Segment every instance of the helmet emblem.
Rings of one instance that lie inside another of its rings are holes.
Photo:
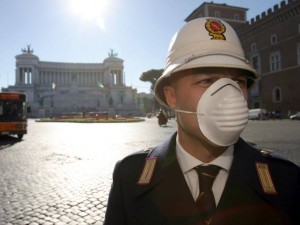
[[[211,40],[226,40],[226,37],[224,35],[226,28],[224,24],[219,20],[215,19],[207,19],[207,22],[205,23],[205,27],[207,31],[208,31],[210,36],[212,37]]]

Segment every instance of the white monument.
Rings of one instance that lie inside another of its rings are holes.
[[[123,60],[117,57],[117,53],[112,50],[108,53],[108,58],[104,59],[103,63],[76,63],[54,62],[40,61],[28,45],[26,49],[22,49],[22,54],[16,56],[16,78],[15,85],[1,90],[4,92],[18,92],[25,93],[28,99],[28,103],[31,109],[31,116],[36,117],[40,117],[59,116],[65,113],[80,112],[86,113],[91,112],[101,112],[113,115],[136,115],[144,113],[143,103],[140,99],[136,89],[125,85],[123,71]]]

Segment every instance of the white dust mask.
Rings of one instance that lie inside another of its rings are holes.
[[[248,110],[247,103],[240,88],[236,82],[228,78],[221,78],[212,84],[203,94],[199,100],[197,107],[197,112],[194,112],[176,109],[175,112],[184,113],[195,114],[197,115],[199,127],[204,136],[209,140],[219,146],[229,146],[235,143],[238,139],[241,133],[247,124],[248,120]]]

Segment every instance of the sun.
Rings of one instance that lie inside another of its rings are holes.
[[[106,11],[107,13],[108,3],[109,0],[69,0],[69,3],[72,13],[77,16],[84,21],[91,21],[95,22],[98,26],[103,28],[104,26],[103,18]]]

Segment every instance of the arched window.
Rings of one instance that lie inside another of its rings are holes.
[[[280,88],[279,87],[275,87],[273,90],[273,102],[281,102],[282,98],[282,93]]]

